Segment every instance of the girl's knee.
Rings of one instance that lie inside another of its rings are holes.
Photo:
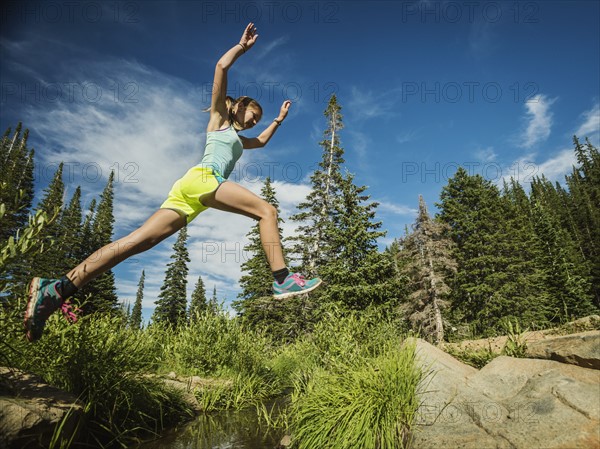
[[[276,220],[278,216],[277,210],[276,207],[269,203],[265,201],[261,206],[261,213],[260,218],[274,219]]]

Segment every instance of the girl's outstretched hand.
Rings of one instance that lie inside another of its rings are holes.
[[[280,111],[278,119],[283,120],[287,115],[292,103],[290,100],[285,100],[282,105],[280,109]]]
[[[246,50],[252,47],[256,41],[258,37],[257,30],[253,23],[249,23],[246,28],[239,42]]]

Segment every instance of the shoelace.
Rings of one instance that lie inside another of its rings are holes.
[[[72,324],[73,323],[77,322],[78,318],[78,317],[75,312],[80,312],[80,309],[76,307],[75,306],[74,310],[70,302],[66,301],[61,305],[61,311],[63,315],[68,322]]]
[[[296,273],[295,272],[292,276],[292,277],[299,286],[304,287],[306,283],[305,278],[303,275]]]

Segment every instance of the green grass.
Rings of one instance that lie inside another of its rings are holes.
[[[300,378],[292,402],[292,426],[294,447],[301,449],[321,448],[326,449],[394,449],[406,447],[415,416],[419,406],[418,393],[421,380],[421,371],[414,366],[414,346],[388,348],[385,353],[362,364],[350,367],[345,371],[334,372],[316,369],[309,378]]]
[[[79,433],[93,446],[124,446],[142,436],[156,435],[169,425],[192,416],[191,411],[184,400],[181,393],[169,388],[162,382],[146,375],[154,367],[152,341],[146,334],[126,329],[120,316],[102,316],[98,314],[81,318],[76,325],[69,325],[57,313],[49,318],[43,337],[38,342],[30,343],[25,340],[22,325],[21,307],[1,310],[0,319],[6,332],[2,338],[3,346],[10,349],[4,352],[5,363],[9,366],[39,375],[47,383],[74,394],[83,403],[85,411],[85,430]]]
[[[416,412],[420,373],[414,366],[414,351],[402,346],[403,338],[396,324],[378,312],[346,313],[332,307],[314,330],[289,344],[275,345],[268,335],[245,328],[240,320],[228,318],[224,313],[205,313],[177,329],[160,326],[135,331],[127,328],[122,317],[97,314],[84,317],[75,325],[69,325],[58,313],[51,317],[41,340],[33,344],[25,340],[22,325],[23,303],[0,311],[0,322],[7,331],[0,339],[4,364],[40,375],[46,382],[78,396],[84,404],[86,419],[80,434],[89,435],[85,443],[98,447],[125,447],[138,439],[159,434],[168,426],[190,418],[192,413],[182,393],[167,387],[159,374],[174,371],[180,376],[199,376],[213,380],[204,382],[193,391],[201,409],[207,412],[255,407],[259,418],[279,432],[292,432],[297,448],[331,448],[354,447],[365,449],[404,447]],[[287,395],[287,400],[279,401],[276,413],[264,405]],[[314,445],[323,443],[323,435],[329,435],[326,445]]]

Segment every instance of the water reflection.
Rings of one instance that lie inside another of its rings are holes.
[[[192,422],[172,432],[157,440],[135,446],[138,449],[275,449],[279,447],[279,443],[284,435],[284,431],[270,429],[265,425],[260,425],[255,408],[251,408],[243,411],[220,412],[222,413],[201,415]]]

